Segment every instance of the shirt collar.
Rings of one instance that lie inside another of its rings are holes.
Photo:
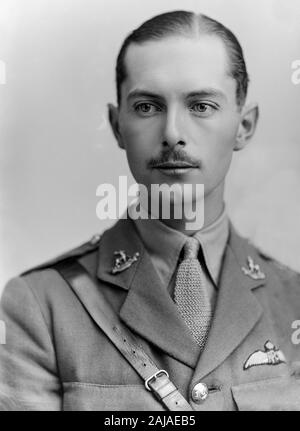
[[[219,276],[221,271],[223,257],[229,234],[229,222],[225,207],[224,207],[223,211],[219,217],[213,223],[201,230],[195,233],[194,235],[199,241],[202,247],[203,252],[207,268],[216,286],[219,280]]]
[[[160,277],[163,283],[168,286],[177,266],[180,253],[187,239],[186,235],[176,230],[169,227],[159,220],[155,219],[146,218],[134,220],[137,229],[146,249],[149,254]],[[223,256],[229,233],[229,223],[226,211],[224,206],[223,213],[211,224],[193,235],[200,241],[207,268],[212,279],[217,287],[221,269]]]

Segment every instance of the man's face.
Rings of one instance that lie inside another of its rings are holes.
[[[145,43],[140,45],[134,44],[129,46],[126,56],[127,77],[122,85],[121,100],[118,115],[118,137],[119,145],[126,150],[129,165],[136,182],[146,185],[149,190],[150,184],[204,184],[206,197],[212,194],[223,195],[224,179],[229,168],[236,142],[236,137],[240,121],[240,113],[236,101],[236,82],[229,74],[228,56],[224,44],[219,38],[211,36],[201,36],[198,40],[178,36]]]

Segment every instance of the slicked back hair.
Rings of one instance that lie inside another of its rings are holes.
[[[189,38],[196,38],[202,35],[214,35],[220,38],[224,43],[227,50],[229,61],[229,74],[236,82],[236,102],[239,107],[243,106],[246,99],[248,88],[249,78],[242,48],[237,38],[229,29],[219,22],[203,14],[197,14],[187,11],[173,11],[158,15],[148,20],[127,36],[122,45],[117,58],[116,73],[117,101],[120,106],[121,100],[121,87],[127,76],[125,58],[127,50],[130,44],[142,44],[149,41],[158,41],[166,37],[182,35],[181,36]]]

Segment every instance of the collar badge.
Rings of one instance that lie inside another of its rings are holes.
[[[114,274],[121,272],[129,268],[133,263],[137,261],[140,255],[137,251],[132,257],[128,256],[124,250],[119,250],[114,252],[115,259],[114,264],[111,271],[113,275]]]
[[[244,274],[250,277],[255,280],[264,280],[266,277],[264,273],[261,270],[258,264],[255,264],[252,258],[249,256],[247,260],[248,264],[248,268],[242,267],[242,272],[243,270]]]
[[[264,345],[265,351],[258,350],[251,354],[244,364],[244,370],[248,369],[255,366],[266,365],[277,365],[281,363],[286,363],[285,357],[282,351],[278,349],[268,340]]]

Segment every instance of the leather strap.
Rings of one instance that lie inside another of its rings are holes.
[[[95,281],[82,265],[74,259],[70,259],[58,263],[53,266],[61,275],[72,288],[80,300],[84,291],[86,297],[89,296],[89,302],[97,305],[97,313],[93,313],[93,317],[106,335],[145,382],[146,388],[151,391],[154,395],[168,410],[175,411],[194,411],[191,406],[171,381],[168,374],[165,370],[160,370],[149,356],[148,356],[139,343],[136,337],[122,322],[102,293]]]

